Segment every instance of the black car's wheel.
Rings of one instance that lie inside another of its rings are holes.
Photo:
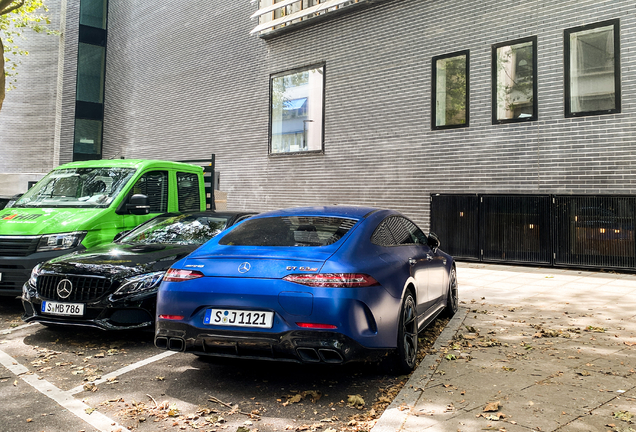
[[[444,312],[445,317],[450,317],[454,316],[458,309],[459,302],[458,295],[458,287],[456,275],[456,270],[453,266],[449,275],[449,286],[448,288],[446,306]]]
[[[417,356],[418,342],[418,327],[415,301],[411,292],[407,291],[401,306],[399,325],[398,331],[397,352],[396,364],[398,372],[403,373],[409,373],[415,368]]]

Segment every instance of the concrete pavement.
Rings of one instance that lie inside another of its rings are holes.
[[[512,432],[533,430],[573,432],[586,431],[636,432],[636,275],[594,271],[523,267],[474,263],[458,263],[458,276],[461,307],[400,393],[374,426],[371,432],[398,432],[433,431],[446,432],[491,430]]]

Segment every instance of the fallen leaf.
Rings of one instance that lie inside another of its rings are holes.
[[[628,411],[619,411],[611,414],[615,415],[614,416],[614,418],[627,422],[630,422],[633,416],[633,414]]]
[[[350,406],[360,409],[362,409],[363,408],[365,404],[364,400],[361,395],[357,394],[355,395],[348,395],[348,400],[347,404]]]
[[[501,403],[500,401],[496,401],[498,402],[493,402],[489,403],[484,407],[483,411],[486,412],[494,412],[498,411]]]

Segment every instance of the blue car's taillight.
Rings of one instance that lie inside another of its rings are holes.
[[[350,273],[328,273],[326,274],[292,274],[284,277],[283,279],[287,281],[314,287],[331,287],[352,288],[374,286],[379,284],[374,278],[366,274]]]
[[[163,280],[169,282],[180,282],[198,278],[205,276],[202,272],[194,270],[190,270],[176,269],[170,268],[166,273]]]

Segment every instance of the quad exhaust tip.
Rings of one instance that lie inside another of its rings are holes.
[[[157,337],[155,340],[155,345],[157,348],[170,350],[172,351],[183,352],[185,349],[185,342],[183,339],[179,338]]]
[[[303,362],[310,363],[322,363],[320,362],[335,364],[339,363],[343,363],[344,360],[342,356],[338,351],[331,349],[318,349],[303,347],[297,347],[297,353],[299,357]]]

